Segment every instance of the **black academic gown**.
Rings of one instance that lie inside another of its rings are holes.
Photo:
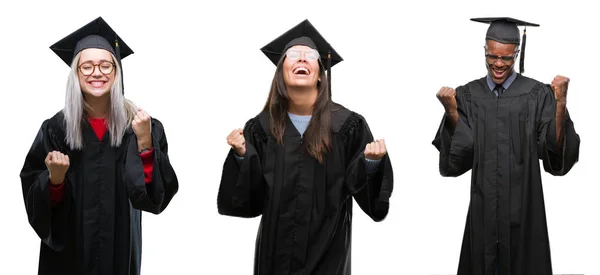
[[[322,274],[333,275],[350,274],[351,232],[353,196],[364,212],[375,221],[381,221],[387,216],[393,185],[392,167],[388,155],[381,160],[377,173],[367,175],[364,154],[366,144],[374,140],[364,117],[334,103],[332,109],[332,152],[326,155],[324,165],[320,163],[305,150],[301,136],[288,116],[282,145],[277,144],[269,129],[269,112],[265,111],[247,122],[244,129],[246,144],[246,155],[239,165],[231,149],[225,161],[218,197],[218,210],[220,214],[241,217],[254,217],[262,215],[256,243],[254,275],[274,274],[279,275],[296,274],[313,275]]]
[[[52,118],[44,121],[26,158],[20,175],[26,209],[30,224],[41,239],[41,243],[38,274],[85,275],[136,275],[140,274],[141,254],[141,209],[158,215],[165,209],[178,189],[178,181],[167,156],[168,146],[162,124],[157,119],[152,119],[152,139],[154,151],[153,181],[146,186],[144,176],[143,165],[137,151],[137,140],[130,126],[126,133],[119,148],[110,147],[110,134],[108,130],[103,138],[104,142],[99,141],[87,120],[82,121],[82,127],[84,146],[83,150],[71,150],[66,146],[63,113],[59,112]],[[52,208],[49,199],[49,174],[44,162],[47,154],[55,149],[70,156],[70,164],[65,181],[65,196],[63,202]]]
[[[555,122],[556,104],[553,92],[549,86],[518,74],[514,82],[499,98],[489,89],[485,77],[471,82],[455,89],[459,115],[458,124],[453,132],[447,118],[443,119],[433,143],[440,152],[439,167],[441,175],[451,177],[459,176],[471,169],[471,196],[458,271],[458,275],[495,275],[496,261],[499,266],[499,274],[524,275],[552,275],[550,251],[542,187],[539,159],[543,160],[544,171],[557,176],[566,175],[578,160],[580,139],[567,112],[564,121],[564,144],[557,146]]]

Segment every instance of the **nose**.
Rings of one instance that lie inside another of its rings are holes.
[[[504,65],[504,64],[500,58],[498,58],[494,63],[495,66],[498,67],[503,67]]]
[[[307,62],[307,61],[306,57],[305,52],[301,51],[300,54],[299,59],[298,57],[298,62]]]
[[[100,70],[99,64],[98,66],[94,66],[94,68],[93,72],[91,76],[95,78],[101,78],[103,76]]]

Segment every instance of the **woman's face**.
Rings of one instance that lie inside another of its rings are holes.
[[[116,69],[112,56],[109,51],[102,49],[90,48],[82,51],[80,57],[78,65],[79,85],[86,96],[101,97],[110,94],[111,89],[114,82]]]
[[[306,46],[300,45],[289,48],[286,52],[286,58],[283,64],[283,75],[286,86],[292,88],[309,88],[313,87],[316,88],[320,73],[318,60],[319,56],[318,52]]]

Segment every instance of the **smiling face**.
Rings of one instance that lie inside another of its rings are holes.
[[[290,88],[316,88],[319,80],[319,66],[318,53],[309,47],[301,45],[290,47],[286,53],[286,58],[283,63],[283,76],[286,86]]]
[[[517,48],[518,46],[514,44],[505,44],[492,40],[488,40],[486,44],[487,49],[486,52],[486,65],[489,75],[492,79],[495,84],[502,84],[513,72],[515,63],[515,59],[518,53]]]
[[[102,49],[90,48],[82,51],[80,57],[78,64],[78,74],[80,87],[86,96],[98,97],[102,97],[110,94],[111,89],[115,79],[115,74],[116,68],[111,53]]]

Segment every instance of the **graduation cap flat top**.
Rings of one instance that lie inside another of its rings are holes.
[[[520,44],[520,35],[519,31],[518,26],[527,26],[538,27],[540,24],[531,23],[516,19],[508,17],[487,17],[485,18],[473,18],[470,20],[477,22],[490,24],[487,31],[486,35],[486,39],[497,41],[501,43],[508,44]]]
[[[304,45],[317,50],[322,59],[327,59],[329,53],[331,56],[331,67],[332,67],[343,60],[341,56],[337,53],[325,39],[308,20],[305,20],[300,23],[283,34],[262,48],[261,50],[276,66],[283,53],[289,48],[296,45]]]
[[[55,53],[69,66],[70,66],[73,59],[80,51],[89,48],[95,48],[104,49],[110,52],[117,57],[119,64],[121,60],[134,52],[131,49],[101,17],[99,17],[65,37],[51,46],[50,49]]]

